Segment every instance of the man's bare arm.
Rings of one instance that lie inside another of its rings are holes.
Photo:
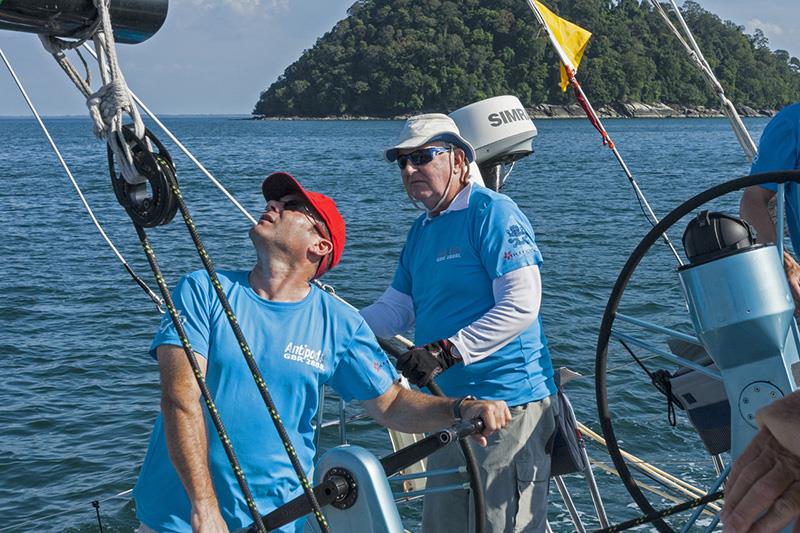
[[[227,527],[220,513],[217,499],[212,482],[208,460],[208,440],[204,417],[200,400],[200,391],[184,351],[181,347],[170,345],[162,345],[157,350],[161,382],[161,406],[169,456],[180,478],[192,505],[192,531],[213,532],[228,532]],[[203,357],[196,355],[201,371],[205,376],[207,362]]]
[[[381,425],[404,432],[413,433],[432,432],[449,426],[456,422],[453,412],[454,399],[431,396],[414,390],[408,390],[394,384],[389,390],[379,397],[361,402],[369,414]],[[485,425],[484,434],[476,437],[481,446],[486,444],[485,437],[507,425],[511,418],[511,414],[504,401],[467,400],[463,403],[461,411],[464,418],[482,417]]]
[[[757,241],[761,243],[776,242],[776,233],[774,224],[769,214],[768,205],[770,199],[777,193],[759,186],[752,186],[745,189],[740,202],[740,213],[741,217],[751,224],[755,229],[757,233]]]

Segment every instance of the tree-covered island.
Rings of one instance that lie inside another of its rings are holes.
[[[422,111],[449,111],[481,99],[502,94],[514,94],[528,107],[571,104],[574,96],[559,89],[559,61],[524,0],[357,0],[338,24],[307,50],[261,96],[252,114],[259,116],[282,117],[368,116],[391,117]],[[630,103],[662,103],[679,107],[717,107],[718,100],[650,4],[633,0],[544,0],[549,9],[594,33],[577,75],[592,102],[611,111],[631,109]],[[681,9],[699,44],[732,102],[746,109],[775,109],[800,98],[800,61],[783,50],[771,51],[761,30],[745,35],[742,28],[709,12],[690,0]]]

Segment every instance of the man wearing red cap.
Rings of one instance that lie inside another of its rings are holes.
[[[219,280],[258,365],[305,472],[311,471],[314,453],[312,421],[315,417],[321,384],[330,384],[346,400],[358,399],[377,422],[405,432],[432,431],[454,423],[454,399],[434,398],[394,385],[397,375],[359,313],[308,282],[337,265],[345,244],[345,224],[332,199],[304,189],[289,173],[274,173],[261,185],[268,207],[249,233],[258,257],[251,271],[218,271]],[[161,408],[134,493],[137,514],[144,532],[234,531],[253,522],[218,436],[208,433],[208,413],[201,406],[199,390],[170,318],[165,317],[149,351],[159,361],[162,395]],[[260,512],[265,514],[302,493],[300,484],[260,396],[206,272],[200,270],[182,278],[175,290],[174,301]],[[486,435],[504,426],[511,416],[504,402],[484,401],[464,404],[463,417],[483,417],[487,427]],[[302,531],[302,521],[281,528],[286,533]]]

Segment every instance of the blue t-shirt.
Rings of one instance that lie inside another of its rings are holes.
[[[431,219],[421,215],[411,227],[392,284],[393,288],[412,297],[416,322],[415,342],[420,345],[449,337],[481,317],[495,305],[492,287],[493,280],[522,267],[542,264],[542,256],[536,244],[530,222],[509,197],[473,184],[467,209],[449,211]],[[437,383],[448,396],[462,396],[471,394],[483,399],[505,400],[510,407],[541,399],[554,393],[553,369],[540,318],[507,345],[481,360],[468,365],[457,364],[437,377]]]
[[[762,134],[759,144],[758,151],[752,163],[750,174],[800,169],[800,102],[783,108],[768,124]],[[795,182],[788,182],[785,187],[786,222],[788,226],[793,248],[796,253],[800,253],[800,189]],[[777,191],[777,184],[763,184],[764,188]]]
[[[357,312],[314,286],[303,300],[296,302],[273,302],[260,297],[249,287],[248,272],[217,272],[221,285],[237,318],[305,472],[310,475],[314,453],[312,421],[317,410],[320,385],[330,384],[346,401],[372,399],[386,392],[397,375],[368,326]],[[302,489],[206,272],[198,271],[183,278],[175,289],[174,300],[194,351],[207,359],[207,383],[261,514],[265,514],[302,493]],[[147,453],[134,492],[137,516],[142,523],[158,531],[190,532],[190,504],[182,484],[168,456],[162,414],[154,425]],[[209,459],[213,482],[223,516],[230,530],[234,531],[252,523],[252,518],[207,410],[203,407],[209,434]],[[152,343],[150,353],[154,358],[156,348],[162,344],[181,345],[170,317],[166,314]],[[302,531],[302,520],[279,530],[285,532]]]

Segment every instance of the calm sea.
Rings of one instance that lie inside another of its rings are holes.
[[[132,531],[136,524],[132,500],[124,492],[133,486],[159,402],[157,367],[145,352],[160,317],[151,303],[130,279],[97,233],[33,119],[0,119],[0,259],[0,527],[0,531],[99,531],[91,501],[100,500],[104,531]],[[587,376],[567,387],[580,420],[598,432],[593,379],[598,326],[611,288],[626,258],[648,229],[627,180],[593,128],[585,120],[540,121],[534,156],[518,163],[505,189],[531,220],[544,256],[542,313],[555,362]],[[396,167],[382,162],[381,153],[402,126],[399,122],[253,121],[230,117],[174,117],[164,121],[253,214],[263,207],[259,184],[265,175],[278,169],[292,172],[307,186],[334,196],[348,223],[348,242],[342,265],[324,278],[348,301],[359,307],[375,299],[389,283],[407,229],[417,214],[404,195]],[[715,184],[744,174],[749,167],[724,119],[689,120],[609,120],[606,126],[660,217],[691,196]],[[703,487],[714,475],[709,462],[683,418],[674,429],[667,424],[665,400],[648,385],[643,373],[618,346],[612,346],[612,399],[616,426],[627,450]],[[148,280],[152,279],[130,223],[112,195],[104,145],[93,139],[88,119],[60,118],[46,121],[106,231],[136,270]],[[249,269],[254,257],[247,235],[248,221],[168,142],[176,160],[183,189],[202,236],[218,267]],[[620,309],[660,324],[690,332],[669,252],[661,245],[655,247],[635,276]],[[182,273],[201,267],[184,228],[178,221],[150,232],[167,280],[174,284]],[[613,522],[638,515],[620,481],[599,469],[597,475]],[[390,448],[384,431],[362,422],[349,430],[350,439],[385,455]],[[568,484],[589,527],[596,526],[582,479],[570,476]],[[554,488],[550,518],[556,532],[570,530],[565,509]],[[736,214],[739,196],[731,195],[713,207]],[[408,527],[414,530],[420,509],[403,507]],[[767,119],[749,119],[745,122],[757,139]],[[603,464],[610,460],[598,447],[590,444],[590,455]],[[672,229],[672,240],[679,246],[684,225]],[[335,428],[325,434],[326,447],[337,441]],[[652,368],[670,368],[670,364],[649,359]]]

